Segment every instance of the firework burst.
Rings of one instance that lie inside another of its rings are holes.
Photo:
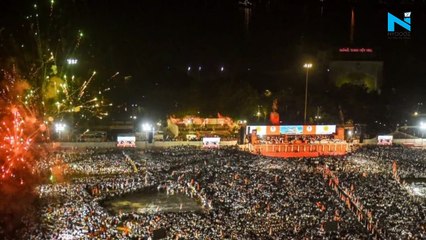
[[[10,106],[4,114],[0,127],[0,156],[2,157],[0,171],[0,175],[2,179],[11,178],[19,179],[20,184],[24,184],[24,179],[27,177],[20,175],[25,171],[25,175],[29,172],[34,174],[33,169],[34,164],[32,154],[32,145],[36,136],[40,129],[35,127],[38,123],[35,117],[31,116],[23,116],[21,112],[17,106]]]
[[[80,52],[81,48],[84,44],[84,35],[82,30],[71,27],[69,23],[64,23],[68,19],[60,17],[61,11],[56,11],[57,3],[53,0],[34,3],[32,10],[27,17],[26,15],[23,32],[28,32],[28,39],[32,39],[21,50],[21,55],[31,56],[24,62],[19,64],[20,75],[28,81],[30,87],[19,100],[22,103],[29,108],[36,108],[41,114],[45,121],[53,119],[62,119],[69,114],[73,114],[73,121],[78,121],[80,117],[88,119],[92,117],[102,118],[108,115],[107,108],[113,105],[106,101],[103,95],[104,91],[107,87],[103,86],[98,89],[94,85],[97,76],[96,71],[81,69],[81,63],[85,60],[77,58],[84,56]],[[108,82],[114,76],[104,82]]]
[[[12,44],[20,51],[8,53],[11,58],[1,63],[0,74],[1,81],[0,93],[0,179],[17,179],[24,184],[26,174],[33,171],[33,143],[41,136],[51,128],[54,120],[61,120],[71,115],[74,124],[80,120],[94,117],[103,118],[108,116],[107,108],[113,105],[104,98],[103,93],[111,88],[104,85],[98,84],[102,90],[97,89],[95,85],[98,74],[93,69],[89,71],[82,68],[77,58],[84,56],[78,52],[84,44],[84,35],[82,30],[65,27],[70,25],[62,22],[68,20],[55,15],[62,13],[56,10],[57,4],[54,0],[47,0],[43,2],[37,2],[25,18],[19,33],[12,31],[8,34],[21,37],[15,38]],[[106,82],[116,77],[119,73],[114,73]]]
[[[19,28],[0,28],[0,40],[5,47],[1,48],[0,71],[0,214],[0,236],[6,228],[6,232],[11,233],[22,224],[21,218],[33,203],[34,195],[34,188],[45,173],[42,167],[38,167],[44,148],[38,142],[43,139],[44,132],[48,132],[54,119],[63,119],[70,113],[77,116],[94,117],[103,118],[107,113],[105,108],[109,106],[103,98],[103,90],[97,90],[94,85],[97,75],[92,69],[84,70],[82,64],[76,65],[78,56],[84,62],[83,54],[79,54],[80,49],[85,46],[83,31],[70,27],[72,24],[63,23],[69,19],[59,16],[62,12],[57,10],[58,4],[53,0],[41,0],[36,2]],[[61,4],[74,4],[69,1],[62,1]],[[105,91],[110,88],[101,86]],[[74,118],[75,123],[80,119]]]
[[[26,178],[28,178],[28,174],[34,174],[34,155],[33,143],[40,132],[46,131],[46,127],[38,118],[35,112],[20,102],[21,97],[30,87],[26,82],[17,78],[12,74],[4,72],[0,94],[0,171],[0,180],[10,179],[14,179],[20,182],[20,184],[24,184]]]

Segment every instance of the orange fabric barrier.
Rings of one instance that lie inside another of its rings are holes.
[[[266,156],[279,157],[316,157],[324,155],[346,155],[348,147],[347,144],[341,144],[343,143],[336,144],[330,143],[332,144],[274,144],[254,145],[253,148],[255,153],[259,153]]]

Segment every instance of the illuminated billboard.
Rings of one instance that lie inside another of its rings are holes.
[[[219,148],[220,144],[220,137],[204,137],[203,140],[203,148]]]
[[[255,130],[259,136],[268,135],[266,136],[281,135],[330,135],[336,133],[336,125],[288,125],[274,126],[268,125],[270,126],[247,126],[246,131],[247,134],[251,134]]]
[[[392,135],[379,135],[378,138],[378,145],[392,145],[393,137]]]
[[[117,136],[117,147],[136,147],[136,137],[134,136],[119,136],[121,135]]]
[[[320,135],[324,135],[335,134],[336,132],[336,125],[316,125],[315,134]]]
[[[280,134],[287,135],[302,135],[303,133],[303,126],[301,125],[283,125],[285,126],[280,126]]]
[[[266,132],[267,126],[251,126],[251,131],[255,130],[257,131],[257,135],[264,136],[262,135],[266,135]]]
[[[316,133],[316,125],[304,125],[303,128],[303,134],[306,135],[315,135]]]
[[[280,126],[277,126],[273,125],[275,126],[266,126],[266,135],[280,135]]]

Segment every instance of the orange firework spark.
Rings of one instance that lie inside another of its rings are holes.
[[[23,116],[20,110],[15,106],[11,106],[8,112],[4,113],[0,128],[0,164],[2,164],[0,168],[0,175],[2,179],[13,177],[20,180],[21,184],[25,183],[20,175],[24,169],[29,170],[33,167],[33,158],[31,152],[34,139],[40,129],[33,130],[36,123],[33,118]]]
[[[2,84],[0,89],[2,89],[0,96],[0,184],[5,180],[15,180],[23,185],[29,174],[34,172],[35,161],[33,143],[37,135],[41,132],[42,128],[34,112],[24,105],[20,99],[23,94],[28,88],[26,82],[18,79],[16,73],[7,74],[5,70],[4,72]]]

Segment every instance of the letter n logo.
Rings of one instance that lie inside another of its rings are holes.
[[[395,30],[395,24],[397,24],[401,27],[408,31],[411,31],[411,12],[406,12],[405,11],[403,21],[392,14],[388,12],[388,24],[387,28],[388,32],[394,32]]]

